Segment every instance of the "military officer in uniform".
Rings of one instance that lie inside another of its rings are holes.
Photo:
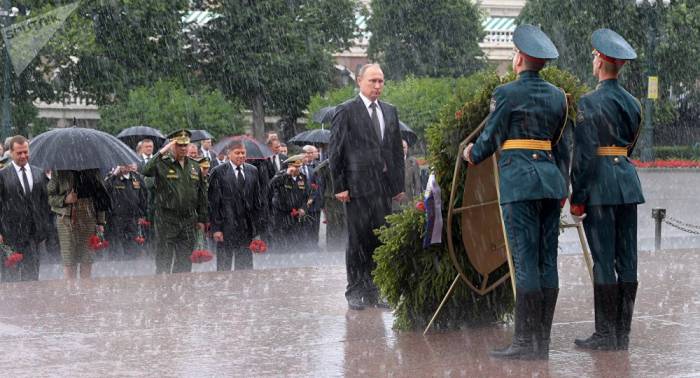
[[[190,143],[191,132],[184,129],[172,133],[167,137],[171,140],[143,167],[143,175],[154,178],[155,216],[155,225],[158,243],[156,249],[156,273],[166,273],[187,272],[191,271],[191,262],[189,258],[196,242],[196,232],[204,232],[204,225],[208,218],[207,209],[207,187],[205,178],[201,171],[198,163],[193,159],[187,157],[187,147]]]
[[[516,297],[515,310],[515,327],[512,344],[506,348],[492,351],[491,356],[499,358],[530,359],[548,359],[551,325],[558,292],[557,256],[560,212],[560,201],[566,197],[568,172],[562,172],[558,166],[560,159],[568,160],[567,149],[560,140],[567,118],[567,103],[564,91],[541,78],[539,72],[547,61],[558,57],[558,51],[547,35],[538,28],[530,25],[521,25],[514,32],[515,55],[512,62],[514,71],[519,75],[516,81],[497,87],[494,91],[489,114],[485,128],[474,144],[467,145],[463,157],[472,164],[478,164],[500,149],[500,156],[498,161],[500,202],[509,245],[515,268]]]
[[[581,97],[578,108],[572,176],[571,211],[575,218],[582,219],[593,258],[595,331],[590,338],[574,340],[577,346],[586,349],[611,350],[628,348],[630,328],[637,287],[637,205],[644,202],[640,181],[633,165],[629,159],[641,128],[641,106],[638,100],[625,90],[618,81],[619,74],[625,63],[636,58],[636,53],[623,37],[609,29],[599,29],[592,34],[593,54],[593,73],[600,82],[595,90]]]
[[[304,236],[305,222],[309,221],[307,213],[308,209],[308,201],[310,197],[310,186],[307,179],[300,171],[305,154],[297,154],[284,161],[287,167],[285,172],[274,177],[270,183],[271,204],[273,221],[276,225],[275,229],[278,233],[277,244],[283,249],[290,247],[300,247]]]
[[[125,166],[119,166],[112,173],[106,177],[104,185],[109,195],[111,202],[111,210],[109,214],[107,228],[107,239],[111,241],[113,250],[126,256],[137,251],[139,247],[135,239],[139,235],[138,222],[146,217],[148,195],[143,177],[137,171],[137,164]]]

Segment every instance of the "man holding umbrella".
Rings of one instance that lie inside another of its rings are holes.
[[[204,224],[207,220],[207,191],[206,182],[196,161],[187,157],[187,147],[190,143],[191,132],[183,128],[168,135],[170,142],[161,149],[143,168],[143,175],[154,178],[155,214],[155,224],[158,243],[156,254],[156,273],[191,272],[191,263],[189,257],[195,245],[196,239],[196,232],[204,232]]]

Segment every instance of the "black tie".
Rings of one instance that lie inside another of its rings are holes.
[[[242,189],[244,185],[244,177],[240,166],[239,166],[236,168],[237,172],[236,179],[238,187]]]
[[[25,195],[30,193],[30,189],[25,167],[21,167],[23,184],[24,184],[24,191]]]
[[[372,112],[371,116],[373,127],[377,136],[379,141],[382,141],[381,127],[376,108],[377,106],[376,102],[372,102],[370,105]]]

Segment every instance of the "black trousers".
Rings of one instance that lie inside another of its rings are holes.
[[[22,243],[7,243],[12,246],[14,251],[20,252],[23,256],[23,260],[13,267],[9,268],[5,267],[4,260],[0,261],[0,272],[1,276],[0,282],[34,281],[39,279],[40,256],[40,252],[37,247],[39,242],[33,241],[30,241]]]
[[[378,297],[378,291],[372,279],[371,274],[376,265],[372,257],[375,249],[380,245],[379,241],[373,230],[385,224],[385,217],[391,212],[391,199],[384,194],[370,197],[354,197],[345,205],[348,227],[348,245],[346,251],[346,261],[347,279],[346,298],[367,298],[371,301]]]
[[[217,243],[217,255],[216,259],[217,263],[217,271],[230,271],[233,265],[233,270],[238,270],[253,269],[253,255],[248,247],[250,243],[249,242],[241,245],[227,245],[224,243]]]
[[[306,247],[312,250],[318,250],[319,234],[321,213],[320,211],[314,212],[308,211],[309,218],[305,220],[304,225],[304,235]]]

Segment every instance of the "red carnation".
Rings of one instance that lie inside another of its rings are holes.
[[[23,254],[22,254],[18,252],[11,252],[6,258],[4,264],[5,268],[12,268],[16,266],[17,264],[23,260]]]
[[[312,190],[314,190],[314,191],[319,189],[319,185],[316,183],[311,183],[310,185]]]
[[[204,249],[195,249],[197,250],[193,250],[192,255],[191,253],[190,259],[192,263],[200,263],[207,262],[211,260],[212,260],[213,256],[208,250]]]
[[[144,237],[140,235],[134,238],[135,242],[139,245],[143,245],[145,242],[145,237]]]
[[[254,253],[262,253],[266,252],[267,248],[267,247],[266,243],[262,240],[257,239],[250,242],[249,249]]]
[[[420,212],[425,212],[425,204],[422,202],[416,202],[415,208]]]
[[[293,208],[291,211],[291,216],[294,218],[298,218],[300,214],[298,210],[299,209]]]
[[[88,240],[88,246],[92,251],[96,251],[110,247],[109,246],[109,241],[105,240],[101,233],[96,233],[98,234],[93,234]]]
[[[146,219],[139,219],[138,221],[138,225],[146,227],[149,227],[151,224],[151,222]]]
[[[457,110],[455,114],[455,118],[456,120],[460,120],[463,116],[463,114],[462,110]]]

